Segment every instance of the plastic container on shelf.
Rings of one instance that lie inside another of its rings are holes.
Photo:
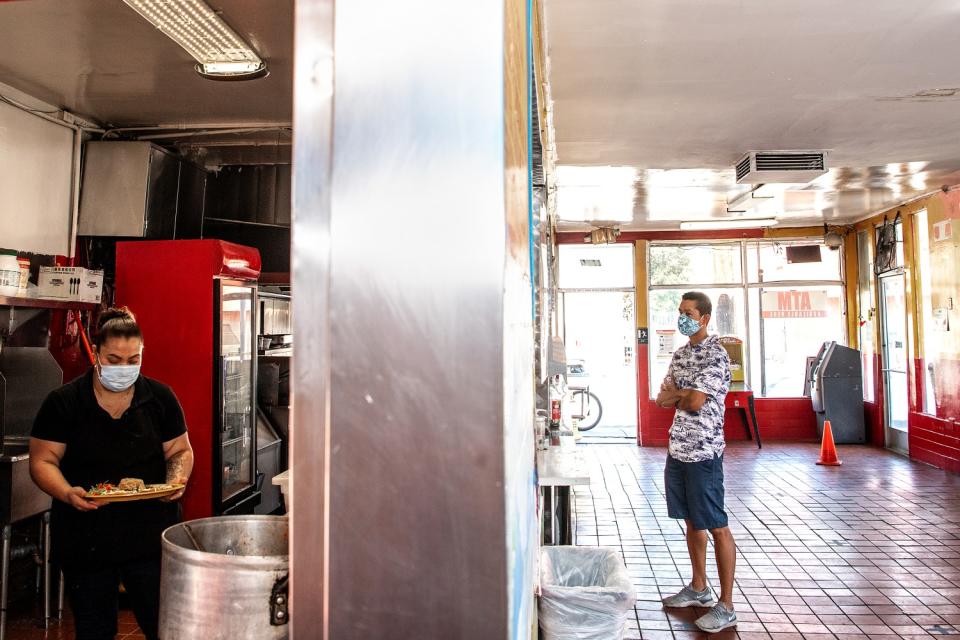
[[[21,292],[27,290],[29,286],[30,264],[29,258],[23,257],[18,257],[17,259],[20,269],[20,275],[19,288]]]
[[[9,296],[16,296],[19,290],[21,276],[20,265],[17,259],[16,252],[5,251],[0,253],[0,295]]]
[[[624,636],[625,626],[635,604],[636,596],[628,571],[618,553],[613,549],[601,547],[547,546],[541,549],[541,592],[539,621],[545,640],[621,640]]]

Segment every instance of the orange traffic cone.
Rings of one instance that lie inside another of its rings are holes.
[[[824,424],[822,440],[820,457],[816,464],[828,466],[838,466],[842,464],[838,457],[832,433],[831,424],[829,420],[825,420]]]

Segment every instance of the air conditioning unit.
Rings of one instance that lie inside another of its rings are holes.
[[[737,184],[798,183],[807,183],[827,172],[825,151],[758,151],[747,153],[735,166]]]

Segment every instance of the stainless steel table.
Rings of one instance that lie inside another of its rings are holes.
[[[573,525],[572,510],[571,487],[589,485],[590,478],[583,450],[576,447],[573,437],[561,437],[561,446],[537,451],[537,462],[538,484],[541,491],[541,541],[543,541],[543,519],[545,512],[543,506],[546,498],[549,497],[551,515],[550,520],[550,544],[564,543],[575,544],[575,530]],[[558,515],[561,511],[565,514],[564,531],[570,530],[570,539],[561,539],[567,536],[558,530]],[[561,508],[560,501],[565,503]]]

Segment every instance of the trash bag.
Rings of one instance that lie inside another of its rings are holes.
[[[612,549],[600,547],[546,546],[541,549],[541,592],[539,621],[545,640],[619,640],[623,638],[626,622],[635,605],[636,596],[626,568],[618,553]]]

